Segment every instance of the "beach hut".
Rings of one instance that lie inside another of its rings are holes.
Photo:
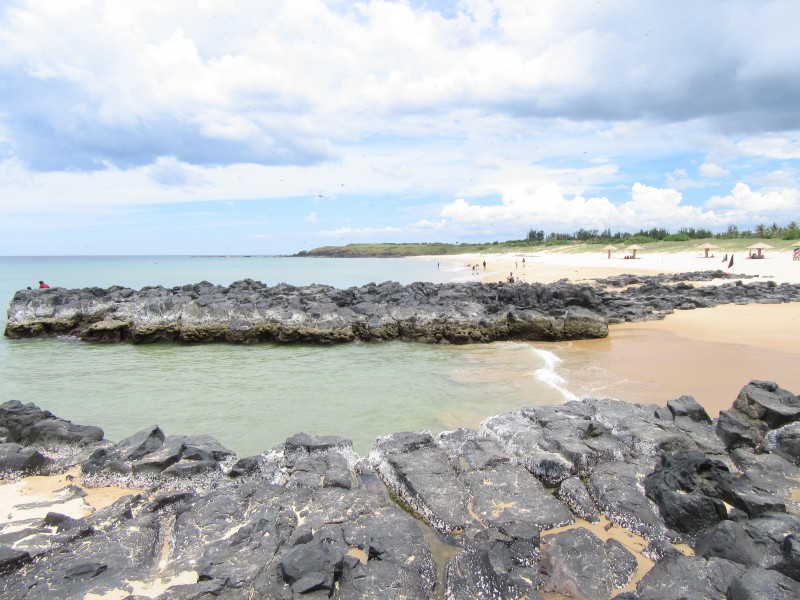
[[[768,244],[762,243],[764,242],[760,242],[747,247],[748,250],[757,250],[756,258],[762,258],[762,250],[773,249],[774,247]]]
[[[627,247],[624,249],[632,251],[632,255],[631,258],[635,259],[636,257],[636,251],[638,250],[642,250],[645,248],[642,246],[634,244]]]
[[[718,248],[718,246],[714,244],[710,243],[706,243],[696,246],[699,249],[703,249],[705,254],[704,253],[704,258],[709,258],[709,250],[713,249]]]
[[[608,259],[612,258],[611,257],[611,252],[617,250],[617,247],[612,245],[608,245],[603,248],[603,251],[607,251]]]

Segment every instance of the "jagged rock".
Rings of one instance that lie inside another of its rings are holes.
[[[735,409],[721,411],[716,424],[716,431],[728,451],[738,448],[760,448],[764,435],[767,430],[766,425],[758,420],[752,419],[743,413]]]
[[[672,414],[674,419],[687,418],[694,422],[701,423],[711,424],[711,419],[703,407],[691,396],[686,395],[667,402],[667,407]]]
[[[165,437],[164,432],[156,425],[142,430],[120,441],[117,445],[117,447],[123,460],[130,461],[136,460],[141,458],[148,454],[160,449],[164,443]]]
[[[789,391],[779,387],[775,382],[754,380],[742,389],[734,403],[734,407],[751,418],[762,421],[771,429],[777,428],[800,419],[800,399]]]
[[[540,567],[544,580],[544,589],[550,591],[585,600],[600,600],[610,598],[613,589],[628,582],[636,569],[636,559],[618,544],[605,543],[592,533],[584,528],[575,528],[550,536],[545,536]]]
[[[517,522],[529,524],[541,529],[548,529],[573,523],[573,516],[566,506],[545,490],[541,483],[523,468],[512,464],[502,464],[485,470],[470,470],[459,476],[459,480],[465,485],[473,512],[486,524],[496,526],[504,523]]]
[[[0,598],[127,596],[137,592],[129,582],[196,573],[197,582],[169,586],[164,598],[354,598],[433,599],[436,574],[431,548],[417,521],[389,499],[377,476],[391,487],[395,499],[436,526],[446,542],[464,546],[447,564],[441,594],[444,598],[501,597],[538,597],[536,589],[547,581],[548,589],[569,590],[584,597],[606,597],[627,584],[636,565],[632,555],[614,540],[583,539],[584,533],[544,534],[541,554],[539,531],[573,520],[570,511],[532,473],[545,455],[554,466],[544,480],[559,483],[558,496],[583,518],[596,518],[598,509],[614,523],[643,535],[649,543],[643,555],[659,561],[625,599],[753,597],[795,591],[793,580],[800,572],[800,523],[784,507],[795,509],[800,468],[776,453],[757,454],[744,447],[725,453],[719,445],[705,457],[714,429],[685,396],[664,407],[595,400],[524,409],[485,420],[478,432],[465,429],[440,434],[402,433],[379,439],[366,461],[356,456],[348,439],[298,434],[265,454],[240,460],[225,478],[219,462],[233,457],[211,437],[165,436],[154,426],[116,445],[105,440],[59,454],[81,463],[89,481],[98,485],[114,468],[153,472],[125,480],[145,487],[144,495],[127,497],[82,519],[51,513],[0,535],[0,544],[14,544],[15,551],[0,550],[0,568],[12,571],[0,579]],[[689,539],[708,525],[701,505],[686,504],[699,498],[710,503],[705,513],[716,512],[718,498],[730,504],[729,517],[696,537],[697,557],[685,557],[670,543],[686,539],[668,527],[688,529]],[[763,445],[774,449],[792,425],[770,431],[768,425],[734,408],[731,412],[764,428]],[[7,431],[30,430],[42,411],[33,406],[18,412]],[[80,490],[72,485],[62,493],[74,498]],[[732,463],[740,470],[734,475],[726,467]]]
[[[257,456],[244,457],[239,459],[232,465],[228,474],[233,478],[241,477],[256,474],[264,468],[266,467],[267,461],[265,457],[261,455],[255,455]]]
[[[646,496],[658,504],[660,512],[668,526],[684,533],[695,534],[727,518],[727,512],[722,498],[727,490],[734,486],[735,478],[722,462],[710,459],[698,451],[663,454],[660,463],[653,472],[646,477],[644,483]]]
[[[30,562],[31,558],[28,552],[26,551],[16,549],[10,546],[0,545],[0,577],[1,577],[18,569]]]
[[[296,544],[278,563],[278,569],[285,582],[291,586],[293,593],[302,594],[319,590],[326,590],[332,592],[336,581],[341,577],[346,550],[343,542],[335,540],[316,540],[312,539]]]
[[[765,446],[768,451],[775,453],[792,462],[796,465],[800,466],[800,422],[794,422],[777,429],[773,430],[767,433],[765,437]]]
[[[800,597],[800,583],[785,576],[780,573],[750,566],[739,578],[733,580],[728,588],[726,597],[730,600],[793,600]]]
[[[418,434],[400,433],[377,440],[371,456],[373,467],[390,490],[433,527],[443,533],[465,529],[470,518],[466,509],[466,491],[459,481],[444,449],[435,446],[431,434]]]
[[[561,482],[558,492],[558,496],[572,511],[577,516],[591,522],[595,522],[599,520],[598,512],[583,482],[579,478],[573,477]]]
[[[464,551],[448,561],[445,574],[445,585],[448,598],[456,599],[489,598],[540,598],[535,591],[539,578],[534,568],[539,556],[539,534],[537,529],[509,523],[499,528],[493,527],[480,531],[467,541]]]
[[[13,443],[0,444],[0,472],[5,471],[16,471],[30,474],[39,472],[52,463],[52,460],[38,451],[31,448],[24,447],[19,444]]]
[[[17,442],[23,445],[35,445],[44,446],[56,444],[70,444],[83,446],[95,441],[101,441],[104,436],[103,430],[98,427],[78,425],[57,417],[48,411],[40,409],[32,403],[24,404],[13,399],[0,405],[0,424],[7,432],[7,441]]]
[[[653,503],[645,495],[640,482],[653,468],[641,464],[627,463],[605,463],[598,466],[592,473],[588,481],[588,488],[594,502],[608,519],[624,528],[638,533],[648,539],[666,536],[666,527],[663,520],[658,514]]]
[[[698,538],[695,548],[696,554],[707,558],[714,557],[724,558],[748,567],[752,566],[777,570],[790,577],[797,579],[800,572],[800,562],[797,555],[797,532],[800,532],[800,517],[783,513],[767,513],[761,517],[741,522],[723,521]]]
[[[642,579],[636,586],[635,600],[662,600],[671,599],[678,600],[683,598],[695,600],[718,600],[726,597],[726,593],[732,582],[742,576],[746,569],[741,565],[722,559],[713,558],[709,560],[703,558],[679,555],[667,557],[657,563]]]

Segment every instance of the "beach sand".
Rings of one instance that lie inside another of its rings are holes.
[[[726,305],[713,308],[677,311],[663,320],[612,325],[606,339],[546,344],[563,361],[558,368],[568,390],[578,397],[615,398],[631,402],[663,404],[682,395],[692,395],[714,417],[731,406],[741,388],[753,379],[772,380],[797,395],[800,390],[800,302],[777,305]],[[549,248],[535,253],[440,256],[426,259],[466,265],[459,280],[489,282],[504,281],[510,271],[530,282],[550,283],[565,278],[577,282],[629,273],[648,275],[722,269],[726,273],[753,275],[779,283],[800,283],[800,262],[794,261],[788,251],[769,251],[763,260],[751,260],[737,253],[732,270],[721,264],[725,251],[716,251],[715,258],[704,258],[701,250],[675,253],[637,253],[637,260],[623,259],[624,252],[613,253],[610,260],[605,252],[575,252]],[[470,265],[480,265],[476,275],[471,274]]]

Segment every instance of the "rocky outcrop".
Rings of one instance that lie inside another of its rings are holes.
[[[672,311],[736,303],[775,303],[800,301],[800,285],[755,282],[744,285],[740,280],[694,288],[688,281],[729,277],[722,271],[648,277],[625,276],[599,281],[597,285],[578,285],[563,281],[547,284],[414,283],[406,286],[390,282],[343,289],[322,285],[299,287],[283,284],[271,287],[249,279],[223,287],[204,282],[171,288],[149,287],[138,290],[119,287],[72,290],[57,288],[18,291],[11,301],[5,335],[14,338],[59,334],[97,342],[126,341],[137,343],[172,341],[186,343],[217,342],[336,343],[396,339],[433,343],[469,343],[508,340],[549,341],[606,337],[609,323],[662,318]]]
[[[715,434],[723,431],[689,395],[660,406],[593,400],[524,409],[487,419],[478,430],[462,429],[442,433],[406,432],[381,437],[366,458],[356,455],[349,439],[300,433],[258,456],[239,458],[208,436],[169,435],[156,424],[115,443],[29,404],[10,402],[0,405],[0,423],[8,439],[0,448],[0,471],[5,476],[61,471],[70,464],[80,465],[82,478],[61,491],[47,515],[0,527],[0,596],[4,598],[153,597],[165,599],[234,598],[538,598],[551,592],[578,598],[639,600],[673,598],[796,598],[800,592],[800,469],[793,461],[797,397],[773,383],[755,381],[745,386],[731,411],[739,411],[763,433],[758,447],[725,445]],[[114,484],[142,490],[81,519],[59,514],[57,501],[79,501],[83,493],[82,486]],[[655,565],[641,573],[644,559],[610,535],[620,527],[637,539]],[[58,421],[58,429],[88,434],[54,441],[51,428],[37,423]],[[39,463],[20,460],[22,454],[42,457]],[[679,542],[693,546],[694,556],[679,549]]]

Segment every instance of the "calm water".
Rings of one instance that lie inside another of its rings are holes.
[[[263,452],[297,431],[339,435],[353,439],[358,452],[365,453],[377,437],[394,431],[427,429],[436,432],[461,426],[475,427],[485,417],[525,405],[560,403],[568,396],[556,371],[557,358],[549,351],[526,344],[502,344],[459,346],[433,346],[398,342],[371,344],[356,343],[331,347],[258,345],[91,345],[69,338],[20,340],[0,339],[0,403],[12,399],[34,403],[76,423],[100,425],[111,440],[118,440],[156,422],[168,433],[211,434],[241,455]],[[0,257],[0,298],[6,306],[16,290],[36,285],[39,279],[59,287],[179,285],[205,280],[224,285],[246,277],[272,284],[283,282],[299,285],[322,283],[342,287],[392,280],[398,282],[468,280],[471,274],[456,265],[405,259],[327,259],[264,257]],[[0,327],[5,328],[6,314],[2,310]]]

